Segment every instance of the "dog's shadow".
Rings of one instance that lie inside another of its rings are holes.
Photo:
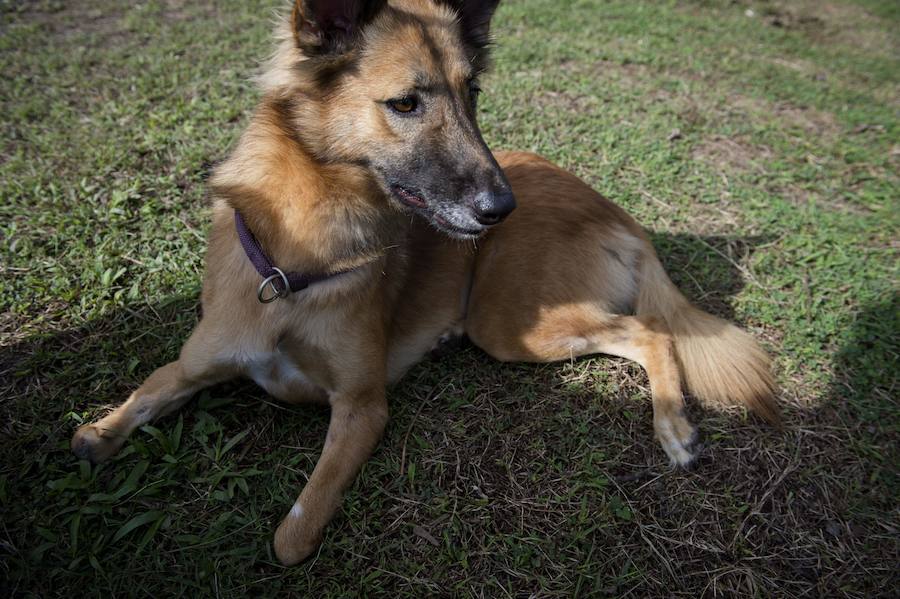
[[[729,298],[742,290],[747,281],[747,271],[743,265],[749,262],[749,258],[757,247],[768,243],[773,239],[763,236],[744,237],[710,236],[698,236],[682,234],[650,233],[651,240],[668,275],[678,288],[695,304],[707,311],[730,321],[735,317]]]

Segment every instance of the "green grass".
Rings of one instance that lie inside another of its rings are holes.
[[[710,311],[732,318],[761,338],[775,357],[788,426],[779,433],[753,420],[692,411],[705,437],[700,464],[693,472],[672,472],[653,438],[647,381],[636,366],[605,357],[547,366],[493,364],[475,348],[418,367],[391,393],[392,419],[385,438],[343,504],[318,555],[297,568],[282,569],[272,557],[271,534],[315,463],[327,426],[327,411],[281,406],[249,383],[210,388],[183,412],[136,433],[114,461],[94,468],[67,452],[73,428],[120,401],[156,367],[173,358],[196,320],[208,212],[202,182],[208,164],[225,156],[258,98],[249,76],[268,51],[273,0],[214,2],[85,0],[75,8],[54,0],[25,3],[0,1],[0,237],[0,423],[0,587],[6,595],[432,596],[887,596],[897,591],[900,556],[898,498],[898,239],[900,235],[900,13],[895,2],[508,0],[496,15],[496,67],[483,85],[482,125],[492,147],[535,150],[579,174],[650,229],[665,264],[686,294]]]

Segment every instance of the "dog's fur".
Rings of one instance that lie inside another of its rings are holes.
[[[239,375],[252,378],[274,396],[288,402],[324,402],[331,406],[331,419],[322,454],[307,483],[275,534],[275,553],[284,564],[298,563],[314,550],[348,486],[381,437],[389,413],[384,390],[447,335],[466,333],[477,346],[499,360],[546,362],[605,352],[641,363],[650,378],[656,435],[673,463],[689,464],[696,431],[683,414],[682,383],[708,405],[746,405],[773,422],[778,420],[767,356],[745,332],[691,306],[667,278],[645,234],[627,214],[567,172],[530,153],[490,153],[482,140],[475,119],[476,76],[485,68],[488,23],[498,0],[390,0],[386,2],[299,0],[280,30],[279,47],[259,80],[265,96],[231,156],[217,167],[209,183],[214,212],[202,295],[203,317],[184,346],[179,359],[155,371],[125,403],[100,420],[77,429],[71,445],[77,455],[99,462],[113,456],[134,429],[182,406],[198,389]],[[239,210],[273,262],[283,270],[342,274],[267,305],[256,300],[260,277],[245,254],[234,228],[234,210]],[[503,224],[492,228],[513,206],[510,185],[518,207]]]

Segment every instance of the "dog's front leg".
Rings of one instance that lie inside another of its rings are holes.
[[[388,411],[383,384],[360,393],[348,394],[335,393],[331,398],[332,412],[326,439],[322,453],[307,484],[293,506],[276,531],[274,545],[277,557],[284,565],[292,565],[300,562],[311,554],[321,542],[323,530],[340,505],[343,493],[352,482],[362,465],[368,458],[382,436],[388,417]]]

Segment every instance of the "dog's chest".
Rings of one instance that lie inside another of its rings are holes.
[[[302,372],[291,358],[280,350],[277,349],[269,352],[257,352],[244,357],[246,375],[273,396],[284,401],[291,401],[298,393],[315,386],[313,382]]]

